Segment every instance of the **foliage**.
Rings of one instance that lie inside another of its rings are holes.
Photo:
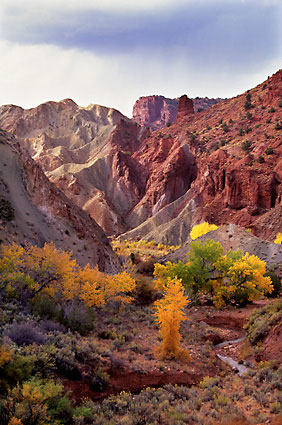
[[[282,321],[282,300],[278,299],[263,307],[259,309],[255,309],[252,313],[245,328],[246,329],[248,338],[251,344],[256,344],[264,338],[268,333],[272,326]]]
[[[154,283],[146,277],[140,275],[135,277],[136,283],[135,294],[135,298],[137,302],[144,305],[151,304],[156,298],[157,291],[156,290]]]
[[[266,156],[267,155],[272,155],[274,153],[274,149],[271,147],[269,147],[265,149]]]
[[[229,132],[229,128],[226,123],[223,123],[222,125],[222,129],[224,133],[225,133]]]
[[[33,323],[25,322],[15,323],[8,329],[7,334],[11,340],[15,342],[18,345],[29,345],[35,343],[39,345],[46,343],[46,338],[40,331]]]
[[[241,143],[243,144],[241,145],[242,149],[243,150],[247,153],[249,153],[252,149],[252,142],[249,140],[247,139]]]
[[[274,243],[278,244],[282,244],[282,233],[278,233],[276,236],[276,240],[275,238]]]
[[[200,241],[192,241],[188,255],[188,262],[185,264],[181,262],[177,264],[173,264],[169,262],[164,265],[156,264],[154,275],[158,278],[157,283],[159,287],[164,286],[168,278],[180,278],[189,291],[193,294],[202,293],[206,293],[210,294],[214,305],[219,308],[223,307],[227,304],[236,303],[243,305],[258,298],[265,293],[272,292],[273,288],[270,277],[265,276],[266,270],[265,263],[255,256],[247,253],[243,256],[241,251],[233,252],[229,251],[223,256],[223,249],[220,243],[207,239],[204,243]]]
[[[266,276],[269,276],[271,280],[273,288],[273,291],[269,293],[267,291],[266,295],[271,298],[274,298],[279,296],[280,295],[282,286],[280,277],[275,272],[274,270],[269,270],[266,272]]]
[[[282,128],[282,121],[278,122],[280,121],[277,121],[275,126],[275,130],[281,130]]]
[[[2,197],[0,197],[0,218],[7,221],[12,221],[15,217],[14,210],[9,200],[6,199]]]
[[[24,291],[26,297],[33,298],[37,295],[43,293],[49,296],[57,303],[61,304],[67,301],[72,301],[77,300],[84,303],[88,307],[101,306],[110,301],[118,301],[123,305],[132,301],[128,293],[133,291],[135,287],[135,281],[128,273],[124,272],[111,276],[100,272],[97,267],[92,269],[88,264],[82,269],[76,263],[76,261],[71,258],[72,254],[56,249],[53,243],[45,244],[43,248],[30,245],[23,247],[14,244],[2,247],[1,251],[2,256],[0,260],[0,288],[7,296],[18,297],[22,297]],[[60,308],[56,313],[60,314]]]
[[[179,330],[181,322],[187,319],[183,310],[189,302],[188,298],[184,294],[184,288],[178,278],[168,279],[168,280],[164,288],[164,294],[162,299],[156,301],[154,304],[156,320],[160,327],[159,334],[162,340],[161,346],[157,348],[156,353],[161,358],[171,358],[176,357],[189,358],[189,354],[180,348],[181,336]]]
[[[136,258],[140,257],[143,260],[149,259],[152,257],[158,258],[173,252],[181,246],[174,246],[158,243],[152,240],[148,241],[142,239],[137,241],[120,240],[116,240],[112,241],[112,246],[114,251],[115,251],[120,255],[129,257],[132,252]]]
[[[217,280],[213,281],[213,301],[216,307],[223,307],[232,300],[241,305],[245,305],[248,301],[252,301],[258,298],[265,293],[273,290],[270,277],[264,276],[266,272],[266,264],[256,256],[247,254],[233,262],[232,262],[228,256],[223,256],[215,266],[217,270],[223,271],[223,275]]]
[[[0,411],[0,417],[6,418],[5,422],[1,422],[2,425],[19,424],[49,425],[54,424],[54,420],[50,418],[48,410],[49,403],[60,396],[62,392],[62,386],[50,381],[43,381],[36,379],[32,379],[16,386],[10,390],[5,400],[1,400]]]
[[[193,226],[192,231],[191,229],[190,236],[192,240],[194,240],[205,234],[218,228],[219,227],[213,224],[208,224],[210,223],[206,222],[201,223],[201,224]]]

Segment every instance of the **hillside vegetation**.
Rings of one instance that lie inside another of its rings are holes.
[[[213,302],[219,307],[235,302],[231,310],[236,315],[236,305],[244,292],[244,304],[272,291],[271,278],[265,276],[266,269],[263,261],[253,256],[231,251],[224,255],[220,244],[207,239],[206,244],[196,240],[192,243],[187,262],[162,265],[156,262],[154,266],[155,281],[145,270],[140,274],[133,260],[131,248],[138,247],[140,263],[148,261],[148,251],[167,253],[176,249],[145,242],[127,243],[121,251],[125,269],[116,275],[106,275],[94,268],[78,266],[70,253],[58,250],[50,243],[41,248],[30,245],[24,247],[14,244],[1,247],[0,272],[1,321],[0,360],[0,425],[107,424],[162,424],[166,425],[205,424],[211,425],[228,423],[249,424],[280,423],[282,410],[281,389],[281,361],[259,362],[263,357],[263,344],[275,325],[281,324],[280,299],[252,314],[247,329],[250,346],[238,348],[236,356],[249,363],[249,372],[241,377],[237,376],[216,356],[215,342],[237,335],[239,331],[232,328],[226,330],[209,326],[197,317],[201,311],[208,321],[217,316],[216,309],[205,304],[215,299],[213,291],[221,287],[220,296],[224,303]],[[228,322],[229,310],[223,310]],[[238,295],[234,287],[240,288]],[[139,392],[133,396],[130,391]]]

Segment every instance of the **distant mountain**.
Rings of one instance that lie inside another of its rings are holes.
[[[142,126],[148,127],[154,130],[163,128],[167,125],[169,125],[176,120],[177,114],[178,99],[171,99],[163,96],[153,95],[149,96],[140,97],[133,106],[133,120]],[[193,99],[194,109],[196,113],[209,108],[209,107],[222,101],[220,98],[214,99],[196,97]]]
[[[99,226],[83,211],[75,205],[53,184],[46,177],[38,164],[32,160],[27,151],[17,143],[15,137],[0,129],[0,233],[1,243],[9,243],[14,242],[24,244],[29,242],[41,246],[46,242],[53,241],[58,248],[73,252],[79,264],[83,266],[87,264],[97,265],[101,271],[112,272],[116,271],[118,267],[118,260],[111,248],[106,236]]]

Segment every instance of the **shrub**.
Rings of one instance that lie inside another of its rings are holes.
[[[64,307],[64,313],[63,324],[73,332],[77,332],[84,336],[94,329],[95,325],[94,318],[94,313],[93,309],[89,308],[82,303],[73,301]]]
[[[278,244],[282,244],[282,233],[278,233],[276,236],[276,240],[275,238],[274,243]]]
[[[247,153],[249,153],[252,149],[252,142],[250,140],[246,139],[247,140],[243,141],[241,145],[242,149],[243,150]]]
[[[265,337],[268,333],[271,327],[277,323],[282,319],[282,300],[276,300],[260,309],[255,309],[250,316],[249,320],[245,328],[246,329],[248,338],[251,344],[256,344]]]
[[[73,408],[71,400],[69,399],[69,395],[68,393],[63,396],[57,397],[52,397],[48,402],[48,413],[52,418],[54,420],[59,421],[59,424],[65,424],[67,425],[72,423],[74,421],[72,421],[75,409]]]
[[[62,324],[52,320],[44,320],[40,321],[39,325],[42,330],[47,333],[56,331],[64,333],[67,331],[64,325],[62,325]]]
[[[270,155],[274,153],[274,149],[271,147],[269,147],[265,149],[265,151],[266,155]]]
[[[70,379],[77,381],[81,380],[82,376],[78,366],[78,364],[73,358],[69,357],[67,357],[65,352],[63,351],[65,350],[58,350],[55,354],[54,358],[57,370],[58,373]]]
[[[53,319],[59,321],[63,319],[64,314],[61,306],[55,302],[54,303],[54,299],[47,294],[38,294],[32,301],[32,308],[33,312],[43,318]]]
[[[155,301],[157,294],[157,292],[154,283],[150,281],[146,278],[139,278],[139,276],[136,280],[136,287],[135,291],[136,295],[135,297],[137,301],[141,304],[146,305],[150,304]]]
[[[208,224],[210,223],[206,222],[201,223],[201,224],[193,226],[192,231],[191,229],[190,236],[192,240],[194,240],[205,234],[209,233],[209,232],[217,229],[219,227],[213,224]]]
[[[12,341],[14,341],[18,346],[29,345],[34,343],[38,345],[45,344],[47,340],[46,336],[39,331],[34,325],[33,323],[14,323],[8,330],[6,333]]]
[[[222,129],[224,133],[226,133],[230,131],[229,128],[226,123],[223,123],[222,125]]]
[[[102,392],[108,387],[109,383],[109,379],[110,379],[108,374],[99,368],[94,372],[94,374],[90,379],[90,389],[95,392]]]
[[[246,111],[252,108],[252,105],[250,101],[246,100],[245,105],[244,103],[244,107]]]
[[[257,159],[258,163],[264,163],[265,161],[264,157],[261,155],[259,155],[258,160]]]
[[[270,113],[274,113],[276,111],[274,107],[271,107],[268,112]]]
[[[32,379],[32,380],[25,382],[21,385],[18,385],[10,391],[6,399],[2,401],[0,408],[0,417],[6,418],[8,422],[1,422],[2,425],[49,425],[54,424],[54,420],[51,419],[48,412],[49,402],[53,401],[55,398],[59,399],[62,392],[62,386],[54,383],[52,381],[44,382],[38,379]]]
[[[271,298],[274,298],[279,296],[281,292],[281,280],[279,276],[273,271],[267,271],[266,276],[269,276],[271,280],[273,288],[273,291],[270,293],[267,292],[266,295]]]
[[[17,384],[30,379],[34,371],[34,356],[28,355],[30,356],[23,356],[19,354],[13,354],[12,358],[2,367],[0,367],[0,373],[1,377],[0,382],[0,392],[6,392],[9,387],[12,387]]]
[[[14,210],[9,200],[6,199],[2,197],[0,197],[0,218],[7,221],[11,221],[15,218],[14,211]]]

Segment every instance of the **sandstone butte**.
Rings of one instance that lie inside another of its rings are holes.
[[[151,128],[153,130],[164,128],[167,124],[168,126],[176,120],[177,115],[178,101],[180,99],[175,99],[167,98],[163,96],[154,95],[152,96],[144,96],[139,98],[134,105],[132,114],[133,120],[142,126]],[[195,113],[199,112],[210,107],[215,104],[224,100],[219,98],[215,99],[197,97],[193,99],[193,104]]]
[[[112,109],[94,105],[82,109],[69,99],[59,102],[49,102],[27,111],[10,104],[0,107],[0,127],[16,136],[21,146],[25,146],[35,161],[40,164],[47,176],[75,203],[92,216],[109,236],[121,234],[125,237],[154,239],[160,242],[179,244],[187,241],[192,224],[205,220],[217,224],[234,223],[251,229],[255,235],[272,240],[281,228],[282,162],[281,158],[282,106],[282,70],[249,91],[231,99],[227,99],[199,113],[192,113],[192,102],[185,96],[181,98],[177,120],[171,125],[155,132],[141,126]]]

